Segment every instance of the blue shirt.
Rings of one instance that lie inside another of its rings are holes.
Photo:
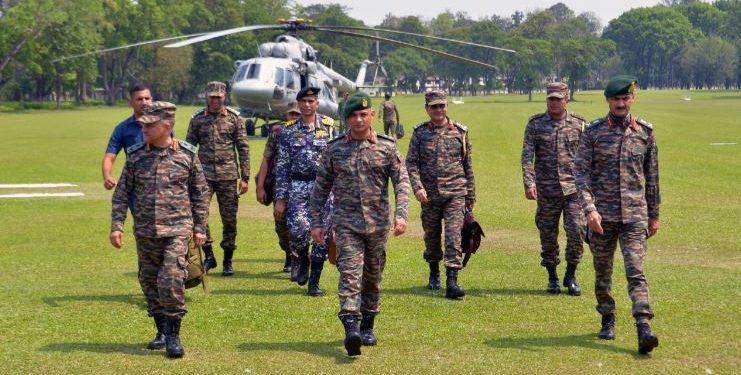
[[[134,116],[132,115],[117,125],[114,130],[110,138],[106,151],[106,153],[118,154],[122,148],[126,154],[126,148],[137,144],[143,142],[142,126],[136,121]]]

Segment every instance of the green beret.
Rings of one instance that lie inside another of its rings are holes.
[[[619,75],[610,79],[605,88],[604,94],[607,98],[619,95],[633,94],[638,81],[636,77],[628,75]]]
[[[367,109],[372,107],[371,100],[370,96],[363,92],[357,92],[350,96],[347,100],[344,106],[342,115],[345,119],[349,117],[354,111]]]

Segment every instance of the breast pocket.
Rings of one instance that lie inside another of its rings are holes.
[[[456,137],[454,138],[445,138],[446,149],[451,160],[457,160],[461,158],[463,153],[463,146],[461,138]]]

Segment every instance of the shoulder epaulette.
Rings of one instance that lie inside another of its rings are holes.
[[[327,144],[329,144],[333,143],[337,141],[345,138],[345,134],[341,134],[336,136],[327,142]]]
[[[467,127],[457,122],[454,122],[454,125],[460,130],[464,132],[467,132]]]
[[[573,117],[585,122],[588,121],[583,116],[577,113],[571,112],[569,112],[569,116],[570,115]]]
[[[333,119],[330,117],[323,116],[321,120],[321,123],[328,126],[334,126],[334,119]]]
[[[284,127],[289,127],[297,123],[297,120],[289,120],[284,123]]]
[[[125,152],[129,155],[139,150],[143,149],[145,142],[140,142],[138,143],[128,147]]]
[[[529,122],[536,119],[543,117],[547,114],[545,112],[543,113],[539,113],[534,115],[530,117],[529,116],[528,122]]]
[[[427,122],[423,122],[418,124],[412,129],[417,130],[417,129],[422,127],[428,124],[427,123]]]
[[[599,118],[593,121],[587,125],[587,128],[593,127],[605,122],[606,122],[607,117],[602,117],[604,118]]]
[[[388,141],[392,141],[390,142],[394,143],[397,141],[394,138],[384,134],[376,134],[378,138],[383,139]]]
[[[639,124],[644,125],[642,126],[646,127],[650,129],[653,129],[653,125],[647,121],[641,118],[636,118],[636,122]]]
[[[183,140],[178,140],[179,143],[181,147],[189,151],[194,154],[196,154],[197,150],[196,146],[193,145]]]
[[[240,112],[237,110],[233,108],[226,106],[227,111],[230,112],[238,117],[240,117]]]
[[[194,114],[193,114],[191,118],[194,118],[202,114],[207,110],[205,109],[205,108],[198,111]]]

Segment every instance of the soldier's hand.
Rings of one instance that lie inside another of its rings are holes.
[[[240,180],[240,186],[239,190],[240,192],[239,194],[241,195],[247,192],[249,187],[248,182],[243,180]]]
[[[259,186],[256,190],[256,197],[258,202],[262,204],[266,204],[267,195],[265,189],[260,187]]]
[[[601,225],[601,215],[596,211],[592,211],[587,214],[587,223],[590,228],[592,231],[601,235],[604,233],[603,229]]]
[[[402,234],[406,232],[407,225],[407,221],[404,219],[400,217],[395,217],[394,222],[394,230],[393,232],[395,236],[403,235]]]
[[[204,245],[207,239],[207,237],[205,234],[201,233],[194,233],[193,238],[194,242],[196,246],[200,247]]]
[[[311,231],[311,236],[315,243],[319,245],[324,246],[325,244],[324,236],[324,232],[323,228],[312,228]]]
[[[276,200],[274,206],[274,218],[277,219],[281,219],[285,216],[286,206],[286,201],[282,199],[278,200]]]
[[[104,179],[104,187],[108,190],[110,190],[117,185],[117,181],[114,177],[110,176],[109,176]]]
[[[415,196],[418,201],[422,203],[427,203],[430,201],[429,200],[427,196],[426,191],[423,187],[415,192]]]
[[[659,219],[649,219],[648,222],[648,236],[649,238],[656,234],[660,228],[660,224]]]
[[[528,200],[537,200],[538,196],[537,191],[535,187],[530,187],[532,188],[527,188],[525,192],[525,195]]]
[[[123,243],[123,232],[119,231],[114,231],[110,233],[110,241],[112,245],[116,248],[120,249],[122,247]]]

